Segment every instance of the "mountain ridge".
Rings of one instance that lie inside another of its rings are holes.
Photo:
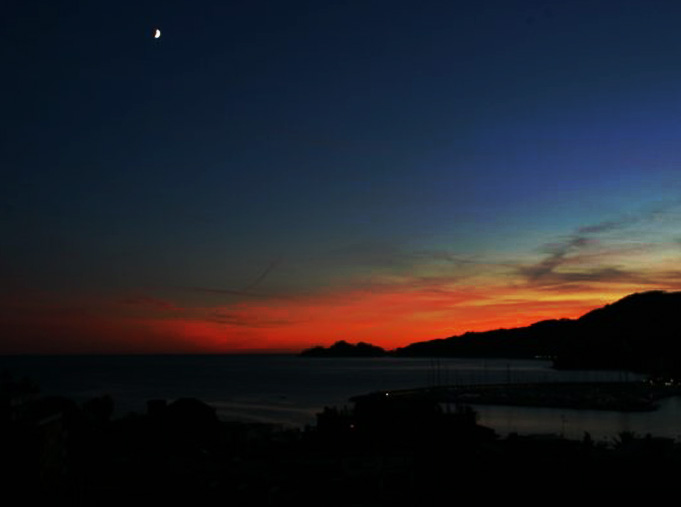
[[[469,357],[551,357],[558,368],[619,368],[650,373],[666,374],[681,371],[681,342],[678,338],[681,312],[681,292],[668,292],[656,290],[631,294],[614,302],[592,310],[576,319],[555,319],[540,321],[524,327],[467,333],[442,339],[414,343],[393,351],[396,355],[405,357],[434,356]]]
[[[681,375],[681,291],[675,292],[654,290],[630,294],[616,301],[590,311],[575,319],[549,319],[536,322],[528,326],[513,328],[504,328],[479,332],[473,331],[449,337],[417,342],[384,353],[399,357],[453,357],[552,358],[555,368],[572,369],[622,369],[657,375]],[[316,352],[326,351],[320,355],[334,356],[334,347],[316,347]]]

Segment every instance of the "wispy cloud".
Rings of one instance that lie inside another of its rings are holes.
[[[617,220],[606,221],[592,225],[583,226],[577,229],[577,235],[586,235],[604,233],[623,228],[634,223],[638,220],[632,217],[628,217]]]
[[[555,289],[576,284],[599,283],[650,285],[654,286],[664,282],[664,277],[651,267],[632,266],[631,260],[641,253],[651,255],[654,250],[660,248],[660,243],[653,242],[637,241],[633,238],[645,236],[641,231],[649,235],[654,228],[649,225],[660,220],[665,213],[679,204],[675,202],[660,204],[639,213],[626,215],[617,219],[605,221],[580,227],[560,241],[548,243],[543,246],[544,258],[532,264],[524,264],[516,267],[516,271],[527,285],[538,288],[551,287]],[[620,241],[612,241],[612,233],[620,233]]]
[[[444,249],[431,249],[425,248],[412,250],[397,242],[386,240],[366,240],[349,244],[326,252],[323,256],[322,262],[334,265],[347,265],[359,267],[380,268],[395,270],[410,271],[421,266],[436,263],[453,266],[476,264],[477,260],[471,257],[460,255]]]
[[[217,310],[219,311],[210,312],[207,318],[208,321],[231,326],[251,328],[277,328],[283,326],[288,326],[301,323],[300,319],[288,319],[268,316],[265,312],[254,313],[249,311],[227,310]]]
[[[589,239],[582,235],[575,235],[562,242],[547,244],[544,248],[547,252],[546,257],[539,262],[535,264],[527,266],[522,266],[518,268],[519,273],[525,277],[531,282],[536,282],[543,279],[552,278],[556,275],[556,270],[567,262],[568,255],[584,248],[589,244]]]

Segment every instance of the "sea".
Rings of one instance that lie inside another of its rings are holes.
[[[101,395],[110,395],[115,401],[115,417],[146,412],[147,400],[158,399],[172,400],[185,397],[197,398],[213,406],[221,420],[270,423],[292,428],[314,426],[316,414],[326,406],[345,407],[353,396],[379,391],[448,385],[518,382],[607,381],[635,381],[643,378],[624,371],[563,371],[553,369],[549,360],[393,358],[305,358],[292,355],[167,355],[103,356],[0,356],[0,372],[15,379],[27,378],[39,384],[42,394],[66,396],[80,403]],[[681,439],[681,398],[673,397],[662,401],[658,409],[651,412],[625,412],[474,405],[480,423],[493,429],[501,436],[516,433],[526,435],[560,435],[570,438],[583,438],[586,431],[596,440],[613,440],[622,432]]]

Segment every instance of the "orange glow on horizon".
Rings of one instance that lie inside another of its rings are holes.
[[[541,320],[557,318],[574,318],[635,291],[607,288],[562,294],[494,287],[461,287],[448,290],[394,286],[371,290],[338,290],[315,296],[243,301],[231,305],[192,307],[153,298],[133,298],[120,302],[92,301],[70,306],[26,303],[22,311],[6,310],[0,321],[3,333],[13,338],[4,341],[2,353],[183,353],[296,352],[311,346],[331,344],[339,340],[368,342],[389,349],[405,346],[411,343],[462,334],[466,332],[525,326]]]

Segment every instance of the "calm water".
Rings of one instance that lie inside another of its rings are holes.
[[[419,387],[446,383],[463,384],[509,382],[574,381],[605,381],[634,380],[635,376],[621,372],[603,371],[562,372],[553,370],[547,361],[446,359],[441,360],[388,358],[354,359],[301,358],[293,356],[71,356],[37,357],[30,356],[0,357],[0,371],[8,371],[15,377],[29,377],[38,382],[44,393],[65,395],[81,402],[104,393],[114,397],[118,416],[132,411],[143,412],[149,399],[162,398],[196,397],[214,406],[222,419],[273,422],[296,426],[314,423],[316,413],[325,406],[346,404],[349,397],[373,391]],[[480,422],[495,429],[502,435],[512,431],[523,433],[559,433],[578,438],[587,430],[596,438],[609,438],[624,430],[681,438],[681,401],[669,398],[656,412],[640,414],[599,411],[479,406]]]

